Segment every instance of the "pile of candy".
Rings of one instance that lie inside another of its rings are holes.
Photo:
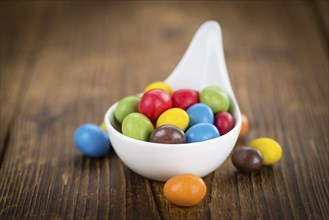
[[[155,82],[146,87],[142,96],[129,96],[120,100],[114,112],[114,117],[117,122],[121,124],[122,134],[135,139],[157,143],[175,144],[199,142],[218,137],[227,133],[234,127],[234,119],[229,111],[230,103],[229,97],[221,88],[214,86],[210,86],[205,88],[200,92],[187,88],[174,91],[168,85],[163,82]]]
[[[175,144],[199,142],[218,137],[227,133],[234,127],[234,119],[229,111],[230,105],[230,100],[228,96],[224,91],[217,87],[213,86],[206,87],[200,92],[190,89],[180,89],[173,91],[170,86],[162,82],[155,82],[146,87],[142,96],[137,95],[125,97],[119,101],[114,113],[114,118],[121,126],[121,130],[123,134],[135,139],[157,143]],[[246,146],[240,147],[232,153],[231,160],[234,166],[241,172],[252,172],[260,170],[262,166],[272,165],[278,162],[282,156],[282,148],[276,141],[270,138],[263,137],[255,139]],[[164,184],[164,196],[175,205],[188,207],[198,204],[205,196],[207,191],[206,186],[202,178],[193,174],[181,174],[171,178]],[[74,140],[77,147],[83,154],[92,157],[100,157],[104,156],[109,152],[110,146],[110,141],[107,135],[104,121],[100,126],[93,124],[84,124],[77,129],[74,135]],[[248,132],[249,126],[248,118],[242,113],[242,123],[239,138],[243,137]]]

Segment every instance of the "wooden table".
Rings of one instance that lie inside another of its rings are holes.
[[[328,23],[328,1],[292,1],[150,2],[110,2],[68,1],[48,2],[1,1],[1,76],[0,219],[265,219],[329,219],[328,192]],[[284,153],[282,160],[276,165],[262,168],[260,172],[245,174],[237,172],[229,159],[214,172],[204,178],[209,192],[200,204],[190,208],[180,208],[168,202],[163,195],[163,183],[150,180],[133,173],[122,163],[113,150],[104,159],[92,159],[82,156],[74,146],[73,135],[78,126],[87,122],[100,123],[108,107],[122,97],[140,92],[150,82],[165,79],[179,61],[198,27],[204,22],[212,19],[218,21],[222,27],[225,52],[230,78],[241,109],[250,118],[250,132],[236,144],[238,148],[254,138],[263,136],[272,137],[282,145]]]

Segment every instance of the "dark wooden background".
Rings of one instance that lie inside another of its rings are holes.
[[[0,219],[329,219],[328,153],[328,1],[290,1],[150,2],[117,2],[65,1],[49,2],[1,1],[1,74]],[[150,82],[165,79],[179,61],[198,27],[209,19],[217,20],[222,27],[226,59],[231,81],[241,109],[250,119],[250,132],[238,142],[237,147],[244,145],[254,138],[262,136],[272,137],[282,145],[284,153],[282,160],[276,165],[251,174],[241,174],[234,169],[229,159],[213,173],[204,178],[208,188],[207,196],[199,205],[189,208],[182,208],[172,205],[163,197],[163,183],[146,179],[132,172],[123,165],[113,150],[107,157],[97,160],[83,157],[74,146],[73,137],[76,128],[83,123],[90,122],[100,123],[108,107],[122,97],[140,92]]]

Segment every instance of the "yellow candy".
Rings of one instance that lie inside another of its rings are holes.
[[[173,92],[173,91],[169,85],[165,83],[160,81],[155,81],[157,82],[154,82],[150,84],[144,89],[144,93],[152,89],[156,89],[157,88],[162,89],[169,93],[170,94],[174,93]]]
[[[281,159],[282,155],[282,149],[280,145],[274,140],[270,138],[263,137],[261,138],[257,138],[250,142],[248,146],[258,149],[262,154],[263,156],[263,165],[271,165],[277,162]]]
[[[189,123],[189,117],[187,113],[182,109],[178,108],[172,108],[168,110],[167,110],[160,115],[157,121],[156,126],[157,127],[167,124],[173,125],[179,128],[184,131],[185,131]]]
[[[106,126],[104,120],[100,125],[100,126],[107,134],[107,131]]]

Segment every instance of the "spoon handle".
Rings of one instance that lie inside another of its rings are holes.
[[[211,85],[217,85],[228,92],[233,93],[230,83],[227,71],[224,55],[224,51],[222,41],[222,35],[220,25],[215,21],[207,21],[199,28],[192,40],[187,50],[181,60],[173,71],[165,81],[174,89],[182,88],[182,84],[185,87],[193,88],[199,91],[205,87]]]

